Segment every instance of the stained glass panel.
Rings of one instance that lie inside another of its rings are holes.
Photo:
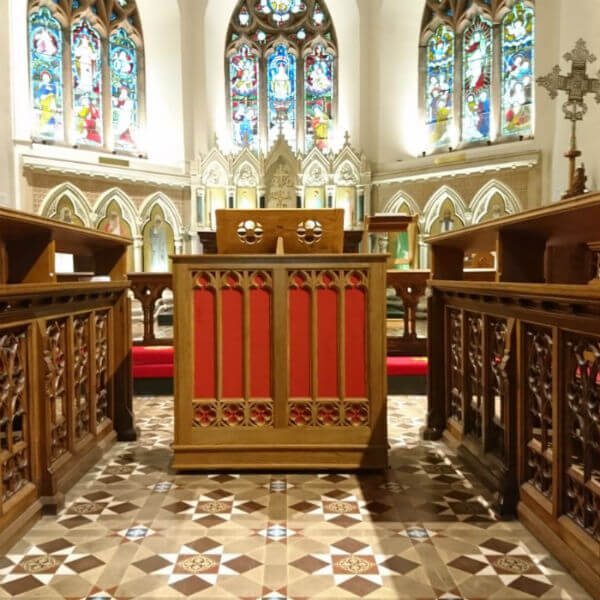
[[[229,58],[231,107],[233,142],[236,148],[240,149],[246,146],[258,151],[259,143],[258,129],[259,119],[258,84],[259,71],[258,58],[248,45],[243,44],[237,52]]]
[[[297,14],[306,10],[306,4],[301,0],[258,0],[257,9],[264,14],[270,15],[274,23],[279,26],[285,25],[291,18],[293,14]]]
[[[334,57],[326,51],[325,46],[319,45],[305,58],[304,70],[305,74],[305,116],[306,124],[305,141],[306,151],[310,150],[315,146],[324,151],[328,150],[333,118]]]
[[[113,143],[116,149],[129,150],[136,148],[138,121],[138,75],[137,52],[136,46],[124,29],[119,29],[110,36],[109,50],[110,62]]]
[[[75,141],[78,143],[98,146],[102,144],[102,88],[101,65],[101,40],[99,35],[86,19],[85,19],[73,25],[71,47],[72,59],[73,95],[73,111],[75,130]]]
[[[267,65],[268,75],[268,107],[269,135],[268,140],[270,145],[277,139],[280,129],[292,148],[296,148],[296,57],[288,51],[287,47],[283,44],[276,47],[275,51],[268,59]]]
[[[62,50],[63,44],[61,27],[58,21],[52,17],[51,11],[43,7],[37,12],[32,14],[29,19],[30,80],[32,101],[33,117],[32,136],[52,140],[62,140],[64,136],[63,123],[63,101]]]
[[[518,1],[504,19],[502,29],[503,86],[502,93],[502,135],[527,135],[532,131],[533,105],[534,34],[534,10]]]
[[[427,47],[427,69],[426,100],[427,122],[430,143],[437,147],[447,145],[451,142],[454,72],[454,34],[446,25],[440,25],[430,40]]]
[[[463,125],[462,136],[464,141],[473,141],[486,140],[490,138],[490,109],[492,74],[492,57],[493,53],[492,40],[492,27],[491,22],[479,16],[475,16],[468,28],[463,33]]]

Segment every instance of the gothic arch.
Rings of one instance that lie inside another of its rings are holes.
[[[399,191],[385,204],[383,212],[387,214],[399,214],[399,210],[403,205],[407,205],[411,215],[420,215],[420,209],[417,203],[410,195],[403,191]]]
[[[462,222],[463,226],[468,225],[467,216],[467,208],[464,202],[460,196],[455,190],[445,184],[433,194],[425,206],[422,219],[424,225],[423,232],[430,233],[435,222],[440,216],[441,210],[445,202],[449,200],[452,204],[457,218]]]
[[[55,219],[60,215],[57,214],[59,202],[66,197],[70,202],[76,215],[86,227],[92,227],[92,219],[91,221],[92,210],[84,194],[76,186],[69,182],[65,182],[50,190],[42,202],[39,209],[39,214],[43,216]]]
[[[172,229],[176,245],[181,244],[183,240],[184,228],[182,220],[178,210],[167,196],[160,191],[151,195],[145,199],[140,208],[140,231],[143,231],[145,227],[151,219],[151,214],[154,206],[158,205],[162,209],[165,219]]]
[[[118,204],[121,209],[123,217],[130,227],[133,237],[141,236],[140,227],[140,219],[135,205],[128,195],[120,189],[115,187],[103,193],[98,199],[94,208],[96,216],[96,227],[100,221],[108,216],[106,213],[110,204],[114,199]]]
[[[476,224],[480,223],[487,213],[489,208],[490,201],[497,195],[503,199],[506,214],[514,214],[522,211],[523,208],[517,196],[509,186],[495,179],[493,179],[483,186],[477,193],[473,199],[470,206],[470,210],[472,214],[472,223]]]

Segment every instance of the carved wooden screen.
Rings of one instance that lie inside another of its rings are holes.
[[[467,403],[465,419],[465,433],[474,437],[479,443],[483,444],[484,395],[483,380],[484,367],[483,344],[484,331],[483,326],[483,316],[474,314],[466,313],[465,318],[466,334],[466,346],[467,398]]]
[[[29,423],[29,411],[30,385],[28,367],[31,358],[29,350],[29,339],[31,330],[28,326],[0,330],[0,470],[2,479],[1,496],[2,503],[5,503],[31,482],[30,464],[31,458]]]
[[[90,372],[90,349],[89,345],[90,335],[90,315],[78,315],[73,320],[73,398],[74,432],[76,441],[83,440],[91,431]]]
[[[463,313],[459,310],[447,309],[447,317],[448,339],[446,346],[448,354],[448,400],[447,402],[448,418],[455,420],[462,425],[463,421],[464,385],[463,339]]]
[[[53,462],[69,451],[68,432],[68,393],[67,370],[67,352],[68,322],[66,318],[50,320],[46,324],[44,357],[45,369],[45,387],[50,435],[49,461]]]
[[[526,426],[525,435],[526,443],[527,477],[529,482],[540,492],[552,499],[553,469],[553,406],[552,402],[553,386],[552,364],[553,350],[553,342],[552,329],[529,324],[525,326],[526,372],[525,404],[524,409]]]
[[[96,313],[94,320],[95,332],[95,422],[96,426],[100,426],[112,417],[110,408],[110,383],[108,379],[109,367],[109,342],[108,338],[109,322],[109,313],[105,311]]]
[[[585,530],[596,540],[600,540],[600,338],[594,338],[581,335],[569,334],[566,338],[563,349],[565,355],[566,377],[564,394],[567,402],[566,411],[566,436],[567,450],[565,454],[566,485],[565,490],[565,511],[568,517]]]

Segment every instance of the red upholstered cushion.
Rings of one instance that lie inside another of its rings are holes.
[[[428,369],[428,362],[426,357],[387,357],[387,372],[388,376],[417,375],[427,375]]]
[[[173,365],[174,361],[174,348],[171,346],[158,346],[154,347],[134,346],[132,355],[134,366],[139,365]]]
[[[174,368],[173,364],[158,364],[154,365],[138,365],[133,367],[133,375],[134,379],[147,379],[145,378],[163,379],[172,378],[174,374]]]

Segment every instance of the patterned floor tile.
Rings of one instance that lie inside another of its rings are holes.
[[[589,598],[554,558],[517,522],[500,521],[491,509],[489,495],[445,445],[419,439],[425,413],[425,400],[420,397],[390,398],[388,414],[391,470],[377,474],[320,473],[178,474],[170,470],[173,408],[172,398],[135,399],[141,437],[134,443],[119,443],[68,492],[64,509],[55,517],[43,517],[0,561],[0,598],[54,598],[112,600],[195,598],[253,600],[331,600],[341,598],[370,598],[376,600],[584,600]]]

